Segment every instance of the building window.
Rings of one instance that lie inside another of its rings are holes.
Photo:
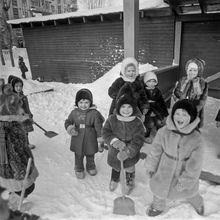
[[[55,12],[55,6],[53,5],[51,5],[51,10],[54,15]]]
[[[62,13],[61,12],[61,7],[62,6],[58,5],[58,14]]]
[[[17,6],[17,0],[13,0],[12,3],[13,6]]]
[[[32,0],[31,2],[32,6],[39,7],[40,7],[40,1],[38,0]]]
[[[19,18],[19,15],[18,8],[13,8],[13,14],[15,19]]]

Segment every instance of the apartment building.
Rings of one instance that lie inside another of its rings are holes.
[[[8,12],[8,14],[9,20],[22,18],[29,17],[39,16],[53,14],[58,14],[67,12],[76,11],[77,9],[77,0],[12,0],[11,2],[11,6]]]

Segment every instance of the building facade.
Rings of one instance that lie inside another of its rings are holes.
[[[76,11],[77,9],[77,0],[27,0],[12,0],[11,2],[11,6],[8,12],[8,14],[9,20],[22,18],[40,16],[44,15],[57,14],[68,12]]]

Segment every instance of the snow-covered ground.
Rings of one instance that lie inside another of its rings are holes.
[[[121,195],[120,187],[114,192],[110,192],[108,188],[111,170],[106,161],[107,151],[96,154],[96,162],[98,173],[95,177],[87,175],[84,180],[77,180],[74,174],[74,154],[69,150],[70,142],[70,137],[64,129],[64,122],[74,105],[76,92],[81,88],[87,88],[91,90],[94,96],[94,102],[105,118],[107,117],[111,100],[108,96],[107,91],[112,82],[119,76],[120,66],[120,62],[102,77],[96,81],[90,84],[67,84],[51,82],[52,83],[42,83],[31,80],[30,71],[27,75],[28,79],[24,81],[24,92],[28,97],[31,110],[34,116],[34,120],[47,130],[51,130],[60,134],[58,136],[51,138],[46,137],[43,131],[36,126],[34,132],[30,133],[30,142],[37,146],[33,152],[40,175],[36,182],[36,190],[24,201],[29,208],[29,212],[37,214],[46,219],[53,220],[92,219],[126,219],[124,216],[114,215],[112,212],[114,199]],[[200,190],[205,202],[205,217],[198,216],[194,210],[189,204],[182,202],[172,202],[168,204],[169,209],[163,214],[155,219],[220,219],[220,186],[211,185],[204,181],[200,180]],[[220,100],[209,97],[205,107],[205,125],[201,132],[206,142],[206,149],[204,166],[204,170],[210,171],[220,175],[220,160],[216,158],[216,154],[220,151],[220,129],[216,128],[214,119],[220,104]],[[148,180],[145,174],[144,161],[140,160],[136,167],[136,187],[130,197],[135,201],[136,214],[135,216],[125,217],[132,220],[150,219],[145,212],[146,208],[151,204],[152,195],[148,186]],[[6,66],[0,66],[0,73],[6,80],[9,74],[20,76],[20,72],[17,65],[13,69],[8,61]],[[151,64],[140,65],[140,72],[154,68]],[[44,90],[54,88],[54,92],[31,94],[31,93]],[[148,145],[143,146],[143,151],[147,151]],[[27,58],[25,62],[29,66]]]

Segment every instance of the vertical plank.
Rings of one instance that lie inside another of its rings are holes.
[[[138,45],[139,23],[139,0],[123,0],[124,20],[123,24],[124,28],[124,57],[135,57],[137,60],[138,56]]]
[[[179,65],[180,61],[180,54],[181,40],[182,26],[182,22],[180,21],[176,21],[175,24],[175,35],[174,50],[174,59],[173,64],[178,65]]]

